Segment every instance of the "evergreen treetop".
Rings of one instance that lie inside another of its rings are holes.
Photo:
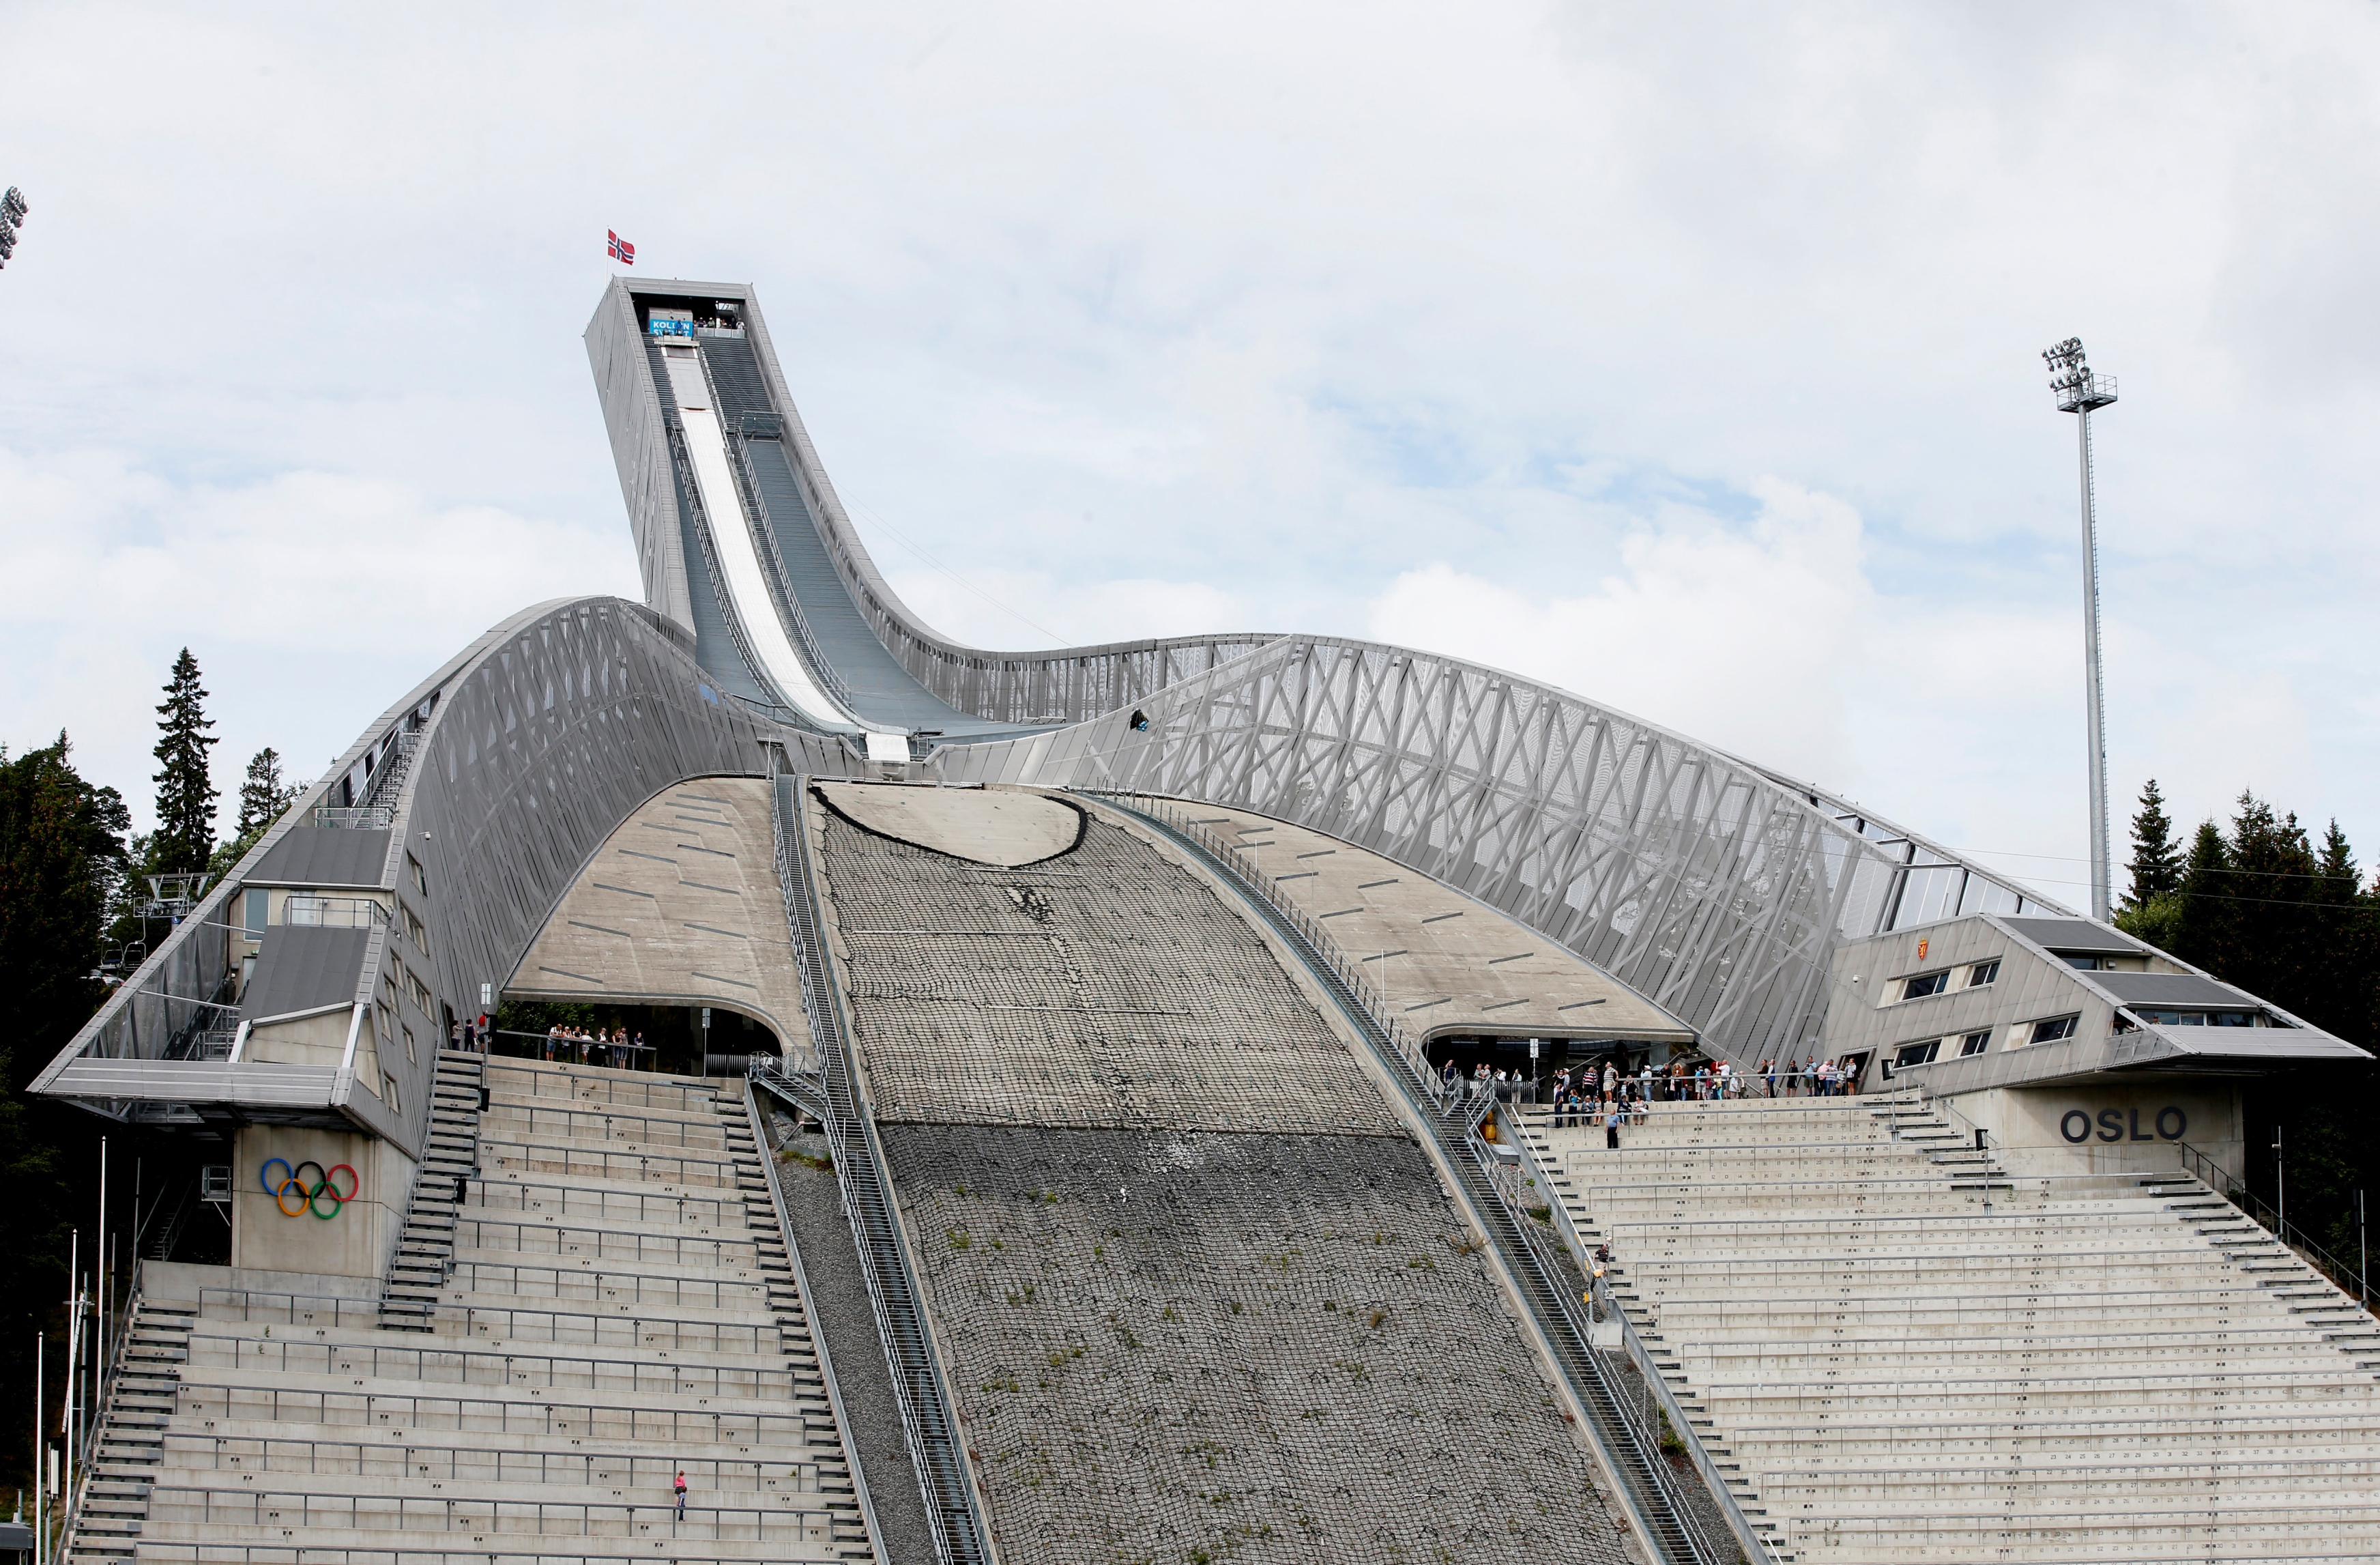
[[[281,755],[269,745],[251,758],[238,796],[239,811],[235,834],[243,840],[250,840],[271,825],[296,799],[301,786],[285,783]]]
[[[218,793],[210,776],[208,752],[218,740],[202,705],[207,696],[194,655],[185,647],[175,662],[164,691],[167,699],[158,706],[160,739],[153,752],[162,767],[152,779],[157,784],[154,869],[159,874],[197,873],[208,868],[212,847]]]
[[[2145,908],[2154,899],[2180,890],[2183,862],[2172,838],[2172,824],[2163,809],[2163,801],[2156,780],[2150,778],[2141,793],[2140,806],[2131,822],[2132,852],[2130,863],[2131,888],[2126,900],[2129,908]]]
[[[98,961],[103,914],[124,855],[129,814],[115,789],[93,787],[71,765],[69,740],[62,731],[55,744],[11,760],[0,747],[0,971],[8,980],[0,989],[0,1082],[6,1081],[10,1053],[42,1060],[88,1019],[103,991],[91,976]]]

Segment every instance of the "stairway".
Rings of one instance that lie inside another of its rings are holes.
[[[924,1317],[924,1306],[895,1216],[882,1156],[860,1100],[820,926],[799,777],[779,777],[775,805],[781,876],[811,1028],[825,1089],[827,1134],[912,1449],[929,1501],[929,1517],[942,1559],[955,1565],[991,1558],[971,1486],[961,1464],[959,1435]]]
[[[68,1561],[131,1560],[148,1512],[151,1491],[163,1461],[165,1425],[173,1413],[196,1310],[187,1305],[138,1301],[132,1310],[126,1346],[100,1429],[74,1532],[66,1548]]]
[[[456,1231],[469,1181],[478,1175],[480,1118],[487,1101],[484,1054],[442,1048],[438,1058],[432,1111],[423,1159],[417,1176],[403,1230],[384,1284],[379,1311],[383,1329],[425,1333],[431,1331],[431,1314],[452,1269]]]
[[[1573,1314],[1568,1284],[1554,1276],[1498,1188],[1471,1131],[1491,1101],[1459,1098],[1442,1107],[1429,1097],[1396,1047],[1303,932],[1263,897],[1242,885],[1236,870],[1160,819],[1134,811],[1144,823],[1214,870],[1288,946],[1360,1031],[1431,1137],[1517,1285],[1562,1375],[1597,1426],[1598,1444],[1628,1489],[1634,1511],[1651,1534],[1645,1541],[1658,1560],[1683,1565],[1734,1556],[1733,1538],[1709,1539],[1691,1515],[1675,1475],[1624,1406],[1615,1373],[1591,1346]]]

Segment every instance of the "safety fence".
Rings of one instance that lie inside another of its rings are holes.
[[[534,1500],[443,1499],[435,1497],[160,1486],[150,1492],[150,1516],[158,1522],[259,1528],[465,1533],[480,1534],[612,1536],[755,1542],[818,1542],[830,1537],[833,1512],[788,1501],[779,1507],[722,1507],[688,1504],[680,1516],[673,1501],[613,1504]]]
[[[1384,996],[1337,948],[1317,922],[1284,903],[1247,856],[1210,833],[1176,801],[1103,790],[1099,795],[1148,821],[1205,859],[1264,914],[1314,975],[1337,991],[1337,1001],[1422,1115],[1455,1176],[1514,1276],[1622,1484],[1624,1498],[1658,1557],[1684,1565],[1734,1565],[1738,1558],[1768,1559],[1768,1545],[1742,1515],[1722,1483],[1711,1494],[1735,1536],[1717,1537],[1705,1527],[1682,1476],[1669,1463],[1658,1434],[1594,1341],[1593,1329],[1559,1249],[1498,1185],[1499,1150],[1483,1134],[1496,1106],[1491,1096],[1470,1094],[1432,1070],[1417,1041],[1389,1014]],[[1700,1445],[1690,1423],[1679,1422],[1676,1432],[1692,1449]],[[1699,1453],[1698,1471],[1717,1473],[1707,1451]]]

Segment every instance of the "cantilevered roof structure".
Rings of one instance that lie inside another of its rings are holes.
[[[1248,631],[1020,653],[960,646],[908,610],[866,552],[796,412],[754,292],[743,284],[614,280],[585,334],[646,591],[526,606],[404,692],[114,992],[31,1089],[208,1146],[198,1189],[225,1215],[229,1263],[146,1267],[96,1449],[124,1464],[81,1486],[68,1554],[255,1558],[547,1559],[1075,1565],[1080,1559],[1773,1561],[2180,1559],[2369,1557],[2380,1341],[2341,1265],[2233,1206],[2249,1155],[2239,1082],[2362,1051],[1819,788],[1570,692],[1454,657],[1340,637]],[[469,1046],[458,1024],[506,1000],[725,1011],[736,1041],[675,1074],[621,1041]]]
[[[1311,828],[1414,868],[1565,947],[1693,1029],[1712,1054],[1749,1061],[1816,1050],[1833,1002],[1828,972],[1843,944],[1976,914],[2075,919],[2072,910],[1834,793],[1571,692],[1460,658],[1342,637],[1245,631],[1018,653],[963,646],[936,632],[899,599],[864,547],[795,408],[754,288],[739,283],[613,279],[585,337],[646,591],[643,604],[589,598],[536,605],[496,627],[395,704],[42,1075],[35,1086],[118,1114],[177,1113],[188,1083],[137,1089],[103,1060],[184,1058],[201,1037],[220,1037],[235,966],[200,931],[234,927],[233,888],[294,874],[376,882],[395,916],[369,937],[347,1004],[368,1020],[376,974],[419,928],[428,948],[401,960],[429,1001],[413,1011],[425,1035],[504,982],[578,869],[636,805],[669,780],[782,766],[817,774],[1117,790],[1210,802]],[[274,1084],[276,1103],[298,1092],[325,1119],[350,1118],[372,1079],[344,1048],[318,1088]],[[2302,1027],[2264,1044],[2277,1062],[2358,1052]],[[411,982],[399,984],[389,1024],[402,1031]]]

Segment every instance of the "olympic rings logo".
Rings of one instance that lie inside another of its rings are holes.
[[[283,1216],[292,1217],[310,1212],[318,1219],[329,1221],[359,1192],[359,1177],[352,1166],[342,1163],[327,1169],[310,1158],[293,1167],[287,1160],[277,1156],[267,1159],[261,1167],[260,1175],[264,1192],[272,1196]],[[342,1171],[348,1175],[349,1184],[344,1194],[337,1189],[334,1177]],[[298,1206],[288,1206],[287,1197],[294,1193],[299,1197]],[[277,1181],[270,1171],[277,1164],[284,1173]],[[327,1211],[320,1204],[326,1199],[332,1204]],[[315,1171],[310,1181],[304,1171],[310,1168]]]

